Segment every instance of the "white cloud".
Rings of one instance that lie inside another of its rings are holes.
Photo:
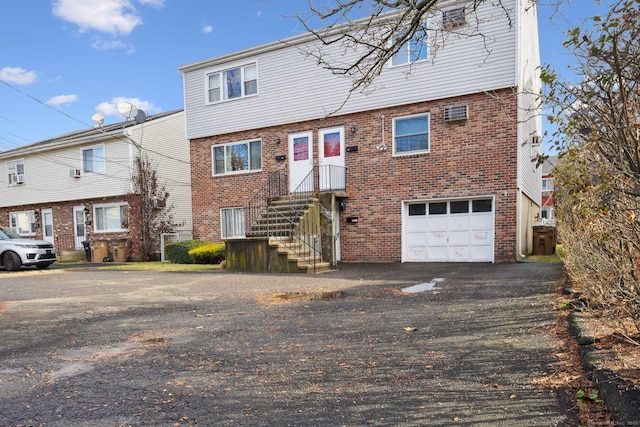
[[[140,4],[153,7],[160,8],[164,7],[165,0],[138,0]]]
[[[78,100],[78,96],[74,94],[75,95],[68,95],[65,94],[61,95],[55,96],[46,101],[46,104],[50,105],[59,106],[65,104],[70,104],[77,101]]]
[[[33,71],[28,71],[20,67],[12,67],[6,66],[0,70],[0,79],[9,83],[12,83],[20,85],[26,85],[34,83],[37,79],[37,74]]]
[[[212,32],[213,31],[213,27],[210,25],[203,25],[201,28],[203,34],[208,34]]]
[[[84,32],[91,30],[117,35],[127,35],[136,27],[142,24],[142,20],[138,12],[129,0],[95,0],[91,1],[83,0],[54,0],[52,9],[53,15],[61,19],[79,26],[80,32]],[[143,0],[142,4],[163,3],[159,0]]]
[[[119,40],[113,40],[95,39],[91,45],[95,49],[103,51],[109,50],[122,49],[126,48],[126,44]]]
[[[123,120],[123,118],[117,110],[117,105],[122,102],[128,102],[132,104],[137,108],[144,111],[148,115],[155,114],[161,112],[162,110],[149,101],[143,101],[138,98],[116,97],[109,101],[100,103],[96,107],[96,111],[103,114],[105,116],[115,116]]]

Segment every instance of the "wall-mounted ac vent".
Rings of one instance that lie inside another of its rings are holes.
[[[15,183],[18,184],[23,184],[24,182],[24,175],[20,174],[16,174],[18,175],[15,175]]]
[[[466,120],[468,117],[468,109],[466,105],[462,105],[464,106],[446,107],[444,110],[444,120],[449,121]]]
[[[443,28],[451,28],[460,26],[466,24],[466,16],[464,7],[454,9],[444,10],[442,16],[443,24]]]
[[[80,178],[82,174],[82,173],[81,169],[71,169],[70,171],[70,175],[71,177]]]
[[[166,200],[164,199],[156,198],[152,198],[151,201],[151,207],[154,208],[165,208],[166,206]]]

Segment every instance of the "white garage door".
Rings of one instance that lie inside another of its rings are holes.
[[[404,230],[403,241],[403,262],[493,262],[494,256],[494,227],[493,198],[483,198],[481,199],[465,200],[414,202],[406,202],[403,211]]]

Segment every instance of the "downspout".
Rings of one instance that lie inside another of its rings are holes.
[[[527,257],[521,252],[522,244],[522,215],[523,211],[522,202],[522,175],[521,166],[522,146],[520,142],[522,134],[522,129],[524,125],[518,119],[517,130],[517,165],[516,200],[517,204],[516,237],[516,262]],[[522,29],[521,2],[524,0],[516,0],[516,20],[517,24],[516,35],[516,50],[517,54],[516,61],[516,76],[515,80],[517,87],[518,98],[517,99],[518,117],[520,116],[521,100],[521,94],[522,90],[521,81],[522,42],[521,44]]]

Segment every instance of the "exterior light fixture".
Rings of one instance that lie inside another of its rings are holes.
[[[352,135],[354,135],[356,132],[356,126],[354,125],[352,125],[350,129]]]

